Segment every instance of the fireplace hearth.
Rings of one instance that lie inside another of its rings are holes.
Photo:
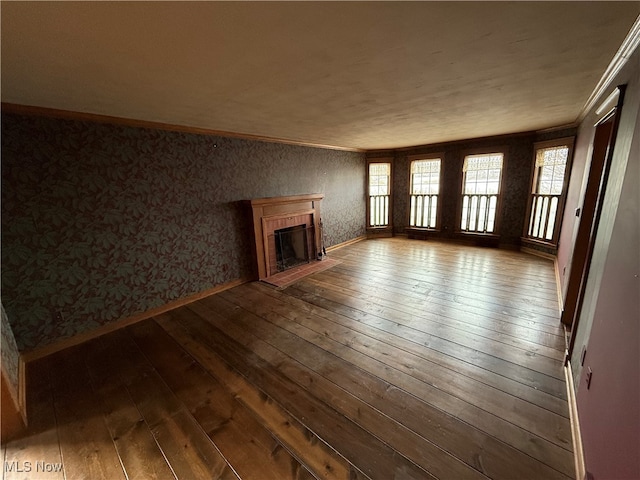
[[[320,203],[325,195],[319,194],[264,198],[249,200],[252,212],[254,244],[254,256],[256,263],[258,278],[264,280],[277,273],[303,265],[322,258],[322,247],[320,223]]]

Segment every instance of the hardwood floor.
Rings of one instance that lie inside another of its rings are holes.
[[[259,282],[245,284],[29,364],[29,435],[3,446],[4,478],[253,479],[565,479],[574,478],[570,425],[562,365],[565,342],[559,320],[553,263],[517,252],[394,238],[359,242],[329,254],[340,264],[305,278],[282,290]]]

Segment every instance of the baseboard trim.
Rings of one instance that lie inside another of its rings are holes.
[[[122,319],[110,323],[88,332],[84,332],[38,348],[20,353],[17,400],[24,422],[27,423],[26,407],[27,401],[26,396],[27,392],[26,369],[29,363],[46,357],[53,354],[139,322],[194,302],[251,281],[255,278],[240,278],[214,287],[190,296],[182,298],[159,307]],[[327,248],[328,252],[359,242],[366,239],[366,234]]]
[[[363,235],[332,246],[326,248],[326,251],[329,252],[354,244],[367,239],[367,235]]]
[[[559,266],[557,258],[554,258],[554,268],[556,280],[556,291],[558,300],[558,304],[560,315],[561,315],[564,308],[564,302],[562,290],[562,283],[561,279]]]
[[[24,359],[22,355],[20,355],[18,365],[18,404],[21,416],[26,427],[28,425],[27,409],[26,374],[26,365]]]
[[[251,278],[243,278],[225,283],[187,297],[182,298],[159,307],[122,319],[114,321],[88,332],[84,332],[48,345],[25,352],[21,354],[21,359],[24,364],[37,360],[71,347],[85,342],[155,316],[194,302],[201,299],[229,289],[251,281]]]
[[[568,402],[573,446],[575,470],[576,474],[576,480],[585,480],[586,468],[584,457],[583,446],[581,436],[577,405],[570,361],[567,360],[564,370],[567,389]]]
[[[20,382],[23,383],[25,364],[45,357],[71,347],[123,328],[138,322],[183,306],[209,296],[254,280],[254,278],[240,278],[214,287],[190,296],[182,298],[159,307],[119,320],[110,323],[88,332],[84,332],[48,345],[20,353]],[[367,239],[367,235],[362,235],[327,248],[327,253]],[[24,385],[19,385],[18,399],[25,398],[26,389]]]
[[[552,254],[527,247],[521,245],[520,250],[521,252],[533,255],[550,260],[555,260],[556,256]]]
[[[25,424],[28,425],[27,408],[27,379],[26,371],[29,363],[46,357],[53,354],[136,323],[161,314],[223,291],[243,284],[253,280],[253,278],[241,278],[214,287],[198,293],[132,316],[112,322],[96,329],[73,336],[45,346],[21,353],[18,366],[18,389],[17,396],[20,413]]]
[[[553,261],[554,265],[554,271],[556,282],[556,292],[557,296],[559,313],[562,314],[563,306],[562,284],[560,276],[559,267],[556,255],[523,246],[519,248],[521,252],[533,255]]]

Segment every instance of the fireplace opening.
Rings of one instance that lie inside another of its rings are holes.
[[[308,229],[306,224],[283,228],[274,231],[276,258],[276,267],[278,273],[310,261],[308,245]]]

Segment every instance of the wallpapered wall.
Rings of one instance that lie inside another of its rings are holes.
[[[451,238],[459,228],[459,206],[462,182],[462,167],[465,154],[478,149],[486,152],[505,151],[505,167],[502,180],[503,203],[500,230],[500,243],[504,245],[519,245],[522,234],[528,199],[530,192],[530,181],[533,158],[534,142],[575,135],[575,129],[567,129],[545,134],[527,134],[479,139],[429,146],[424,146],[393,152],[370,152],[368,158],[393,156],[393,212],[394,232],[403,233],[408,226],[409,214],[410,168],[410,156],[421,154],[442,153],[442,186],[440,198],[441,214],[441,231],[438,236]]]
[[[274,143],[94,123],[4,114],[2,118],[2,299],[20,351],[35,348],[94,328],[252,274],[250,223],[241,201],[245,199],[311,193],[325,193],[322,209],[327,247],[365,234],[365,154]],[[62,320],[53,318],[54,311],[62,311]]]
[[[0,302],[0,314],[1,318],[0,335],[0,356],[2,364],[2,369],[7,377],[6,379],[13,389],[14,394],[17,394],[19,381],[19,353],[16,342],[8,321],[4,307]]]

